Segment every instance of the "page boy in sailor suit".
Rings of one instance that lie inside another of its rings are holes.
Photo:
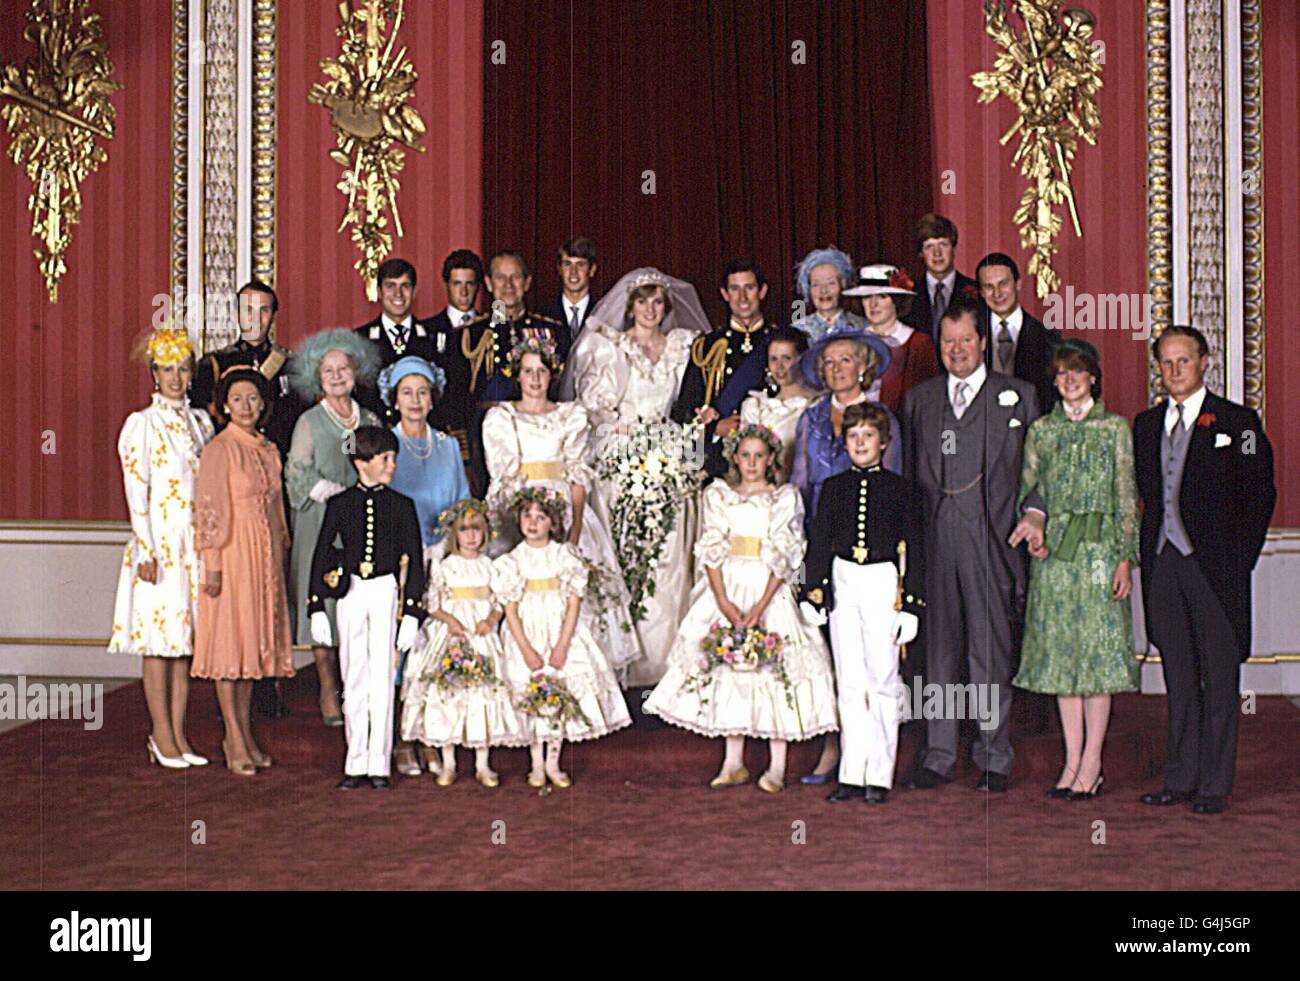
[[[391,430],[366,425],[356,429],[350,459],[359,473],[358,483],[329,499],[313,557],[308,607],[313,642],[329,646],[333,640],[324,607],[326,597],[337,596],[338,645],[344,688],[343,711],[347,743],[345,774],[337,789],[356,789],[367,778],[375,789],[388,789],[392,750],[396,651],[410,650],[426,613],[421,604],[425,589],[423,550],[417,513],[411,499],[388,487],[395,469],[398,442]],[[337,536],[342,542],[341,550],[334,545]]]
[[[875,403],[859,403],[846,408],[841,429],[853,468],[830,478],[823,485],[818,508],[810,529],[803,600],[806,616],[822,623],[828,610],[838,698],[841,747],[839,786],[827,799],[836,802],[862,798],[868,804],[886,803],[894,775],[899,724],[907,718],[907,691],[899,675],[900,648],[915,638],[924,604],[921,595],[923,576],[919,499],[914,484],[880,466],[890,433],[889,415]]]

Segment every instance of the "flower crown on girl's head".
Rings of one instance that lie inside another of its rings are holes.
[[[768,447],[773,458],[779,458],[782,448],[781,439],[769,428],[760,424],[747,423],[741,425],[724,439],[724,451],[727,459],[733,458],[742,440],[749,438],[756,438],[764,442]]]
[[[524,336],[511,350],[502,371],[506,377],[518,376],[523,356],[530,353],[538,355],[554,377],[563,370],[564,362],[560,359],[555,341],[549,335],[539,339],[533,336]]]
[[[462,518],[480,516],[484,519],[490,536],[497,534],[494,528],[496,517],[484,502],[476,499],[467,498],[459,501],[442,511],[439,515],[437,521],[438,525],[449,535],[453,534],[456,523]]]
[[[508,511],[513,521],[518,522],[524,509],[530,504],[537,504],[547,513],[555,527],[563,531],[564,521],[567,505],[567,498],[560,491],[541,485],[530,485],[522,488],[511,497]]]

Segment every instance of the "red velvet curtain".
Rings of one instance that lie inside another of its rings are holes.
[[[770,320],[789,322],[794,264],[811,248],[834,243],[863,264],[886,258],[904,264],[910,256],[910,226],[932,203],[925,4],[921,1],[694,0],[533,2],[485,0],[484,34],[489,62],[484,70],[483,235],[485,250],[520,249],[535,266],[531,306],[540,307],[559,293],[556,250],[573,233],[591,236],[599,253],[598,293],[631,267],[653,265],[694,282],[711,317],[725,312],[716,285],[725,260],[742,254],[759,260],[772,286],[765,307]]]

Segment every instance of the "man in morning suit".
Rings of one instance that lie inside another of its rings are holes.
[[[462,349],[462,340],[468,327],[486,322],[487,315],[475,312],[475,302],[484,277],[481,259],[471,250],[459,249],[449,254],[444,261],[442,272],[448,303],[445,309],[424,324],[434,341],[434,363],[443,369],[447,379],[445,389],[435,403],[429,422],[435,427],[460,441],[463,460],[469,462],[469,432],[472,420],[472,404],[470,394],[470,364]],[[483,496],[487,487],[472,487],[475,496]]]
[[[924,503],[926,606],[929,615],[925,682],[936,682],[946,692],[956,690],[961,657],[968,658],[970,679],[984,704],[997,712],[979,727],[972,758],[982,773],[976,790],[1005,792],[1014,756],[1009,733],[1014,653],[1013,628],[1024,607],[1027,580],[1026,555],[1007,541],[1017,523],[1022,451],[1026,431],[1039,414],[1034,388],[1026,382],[987,370],[984,359],[986,345],[980,304],[967,296],[958,296],[940,321],[939,350],[946,372],[914,387],[906,394],[900,411],[905,476],[919,486]],[[925,790],[952,781],[958,750],[958,718],[928,718],[927,748],[905,785]]]
[[[1018,299],[1020,276],[1015,260],[999,251],[984,256],[976,267],[976,277],[986,309],[988,340],[985,365],[991,370],[1027,381],[1035,387],[1041,411],[1045,414],[1051,409],[1057,397],[1057,390],[1051,372],[1053,349],[1060,340],[1059,332],[1049,329],[1020,306]]]
[[[978,298],[978,283],[955,269],[955,251],[959,232],[951,220],[935,213],[928,213],[918,221],[915,234],[916,247],[921,256],[926,272],[916,291],[916,299],[909,314],[901,319],[906,324],[931,336],[938,348],[938,323],[941,316],[951,305],[955,297],[962,295]]]
[[[407,355],[416,355],[432,362],[435,357],[434,340],[424,323],[413,317],[412,307],[417,291],[416,269],[404,259],[392,258],[382,263],[376,273],[381,309],[379,316],[354,330],[357,334],[375,343],[380,353],[380,370]],[[355,396],[358,402],[375,413],[389,429],[399,421],[400,413],[396,407],[384,405],[375,384],[362,385],[357,384]]]
[[[533,281],[526,261],[518,252],[498,252],[489,261],[485,286],[493,298],[491,318],[472,324],[462,332],[462,352],[469,364],[470,378],[469,387],[473,404],[470,428],[470,480],[485,489],[489,478],[482,446],[482,418],[493,403],[519,399],[519,383],[507,374],[510,351],[527,335],[548,340],[555,345],[559,360],[566,363],[572,343],[568,325],[526,309],[526,295]],[[561,379],[552,379],[551,393],[556,391]]]
[[[740,405],[751,390],[762,387],[767,358],[767,344],[771,331],[760,308],[768,288],[759,264],[747,259],[732,259],[724,268],[720,293],[729,308],[729,322],[694,340],[691,351],[691,363],[686,367],[678,397],[672,409],[671,418],[682,425],[697,418],[704,423],[707,452],[706,471],[711,477],[721,477],[728,471],[722,448],[722,440],[739,425]]]
[[[587,320],[595,305],[596,300],[591,291],[591,283],[599,267],[593,243],[583,235],[571,239],[562,246],[558,258],[558,269],[563,290],[557,300],[542,309],[542,314],[569,327],[571,349],[578,343]],[[575,396],[573,375],[566,371],[560,381],[558,399],[571,402]]]
[[[1209,361],[1207,341],[1196,328],[1176,325],[1165,328],[1155,341],[1154,352],[1168,398],[1136,416],[1133,434],[1137,482],[1143,508],[1140,541],[1141,576],[1147,632],[1159,652],[1168,695],[1167,757],[1163,789],[1141,796],[1144,804],[1163,807],[1189,801],[1195,814],[1219,814],[1226,809],[1234,777],[1239,712],[1240,668],[1251,652],[1251,574],[1262,550],[1276,499],[1271,446],[1256,412],[1208,391],[1203,380]]]

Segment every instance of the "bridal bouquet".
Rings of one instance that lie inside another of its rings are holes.
[[[490,660],[472,650],[464,638],[456,636],[450,639],[442,655],[434,660],[431,671],[426,678],[443,691],[457,691],[479,686],[492,686],[501,683]]]
[[[655,595],[654,572],[669,532],[673,527],[682,499],[699,488],[703,474],[703,455],[699,447],[702,428],[697,424],[684,426],[665,420],[636,425],[631,432],[610,444],[595,466],[598,474],[614,483],[617,492],[615,506],[611,508],[611,533],[631,600],[630,613],[634,623],[646,617],[645,599]]]
[[[714,672],[724,666],[737,672],[772,671],[785,688],[787,706],[794,707],[792,687],[783,659],[784,637],[776,632],[766,631],[762,627],[738,628],[725,621],[713,622],[708,634],[700,641],[701,656],[698,662],[698,670],[690,676],[685,686],[687,691],[702,693],[714,681]],[[700,697],[701,704],[707,703],[707,699]]]
[[[583,711],[577,699],[568,689],[561,678],[551,675],[544,675],[530,681],[523,697],[517,705],[518,710],[531,717],[546,719],[556,728],[562,728],[570,718],[590,727],[590,721]]]

